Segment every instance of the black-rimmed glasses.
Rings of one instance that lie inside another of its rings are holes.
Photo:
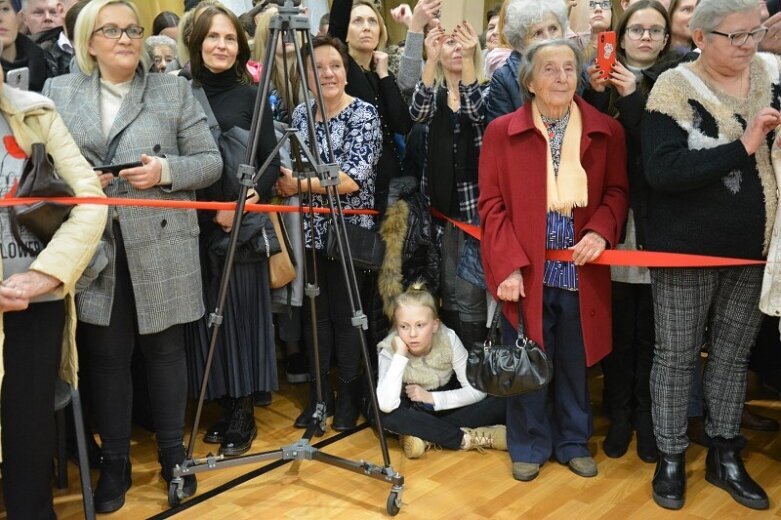
[[[666,34],[666,29],[662,26],[653,26],[648,28],[638,25],[633,25],[626,28],[626,34],[631,40],[636,41],[641,40],[647,30],[652,41],[659,41],[663,40]]]
[[[137,25],[131,25],[125,28],[121,28],[113,25],[106,25],[93,31],[93,34],[100,33],[105,37],[109,39],[120,39],[123,33],[127,35],[130,39],[141,39],[144,35],[144,27]]]
[[[738,31],[730,33],[725,33],[713,30],[709,33],[727,37],[730,41],[731,45],[738,47],[746,44],[750,36],[755,43],[761,42],[764,38],[768,31],[767,27],[762,26],[752,31]]]

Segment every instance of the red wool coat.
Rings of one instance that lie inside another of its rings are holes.
[[[479,167],[479,182],[480,194],[478,206],[482,229],[481,252],[488,289],[496,299],[497,287],[517,268],[521,269],[526,296],[522,305],[528,336],[543,346],[542,321],[542,302],[547,218],[546,195],[546,140],[533,124],[531,104],[527,103],[516,111],[493,121],[485,132]],[[624,131],[620,124],[576,97],[575,101],[582,114],[581,162],[588,176],[588,206],[574,209],[574,225],[577,243],[588,231],[595,231],[607,240],[610,249],[619,242],[627,215],[628,193]],[[578,268],[580,309],[587,365],[594,365],[612,350],[611,298],[610,269],[606,266],[587,265]],[[517,305],[505,305],[504,312],[510,323],[517,323]]]

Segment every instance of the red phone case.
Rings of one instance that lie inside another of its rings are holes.
[[[598,44],[596,58],[596,62],[602,72],[603,77],[607,76],[611,71],[616,61],[617,40],[615,31],[606,31],[598,34]]]

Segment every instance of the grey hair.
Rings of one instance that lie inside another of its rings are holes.
[[[147,38],[144,43],[146,51],[150,58],[150,59],[154,59],[152,55],[154,48],[163,45],[169,47],[172,51],[175,57],[177,54],[177,45],[176,41],[169,37],[164,35],[155,35]]]
[[[537,42],[529,46],[524,55],[519,67],[519,80],[522,97],[525,100],[530,100],[535,96],[529,89],[528,85],[532,82],[535,62],[538,52],[543,49],[553,47],[566,47],[572,50],[576,60],[576,71],[577,81],[576,90],[578,89],[582,80],[583,58],[580,49],[573,41],[565,39],[556,39]]]
[[[724,18],[732,14],[745,12],[758,9],[759,5],[758,0],[702,0],[698,2],[689,24],[692,33],[695,29],[701,29],[703,32],[708,33],[714,30],[720,25]]]
[[[562,0],[508,0],[508,4],[505,12],[503,33],[507,41],[515,51],[523,52],[524,41],[531,26],[541,22],[546,14],[552,13],[560,25],[564,34],[568,26],[568,21],[566,3]]]

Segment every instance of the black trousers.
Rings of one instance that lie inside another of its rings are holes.
[[[472,428],[505,424],[506,402],[501,398],[489,396],[478,402],[462,407],[448,410],[438,411],[424,409],[403,395],[398,409],[386,414],[382,414],[383,429],[402,435],[411,435],[449,449],[460,449],[464,433],[461,427]]]
[[[650,284],[633,284],[612,282],[613,330],[613,351],[601,361],[604,377],[604,398],[610,413],[611,420],[620,420],[631,421],[633,414],[651,414],[650,378],[655,336],[654,325],[653,302]]]
[[[133,352],[136,347],[141,349],[145,359],[149,394],[152,407],[152,417],[159,449],[182,444],[187,390],[187,371],[184,340],[184,325],[176,325],[157,333],[140,335],[138,331],[134,295],[123,242],[117,226],[113,226],[116,237],[116,281],[110,326],[100,326],[79,322],[78,341],[89,358],[91,399],[95,424],[102,441],[102,455],[114,458],[128,456],[130,446],[133,386],[131,372]]]
[[[52,462],[55,451],[54,390],[60,359],[65,314],[63,301],[32,304],[26,311],[3,313],[5,338],[3,352],[5,373],[2,384],[0,419],[2,423],[2,481],[6,511],[9,519],[38,520],[55,518],[52,502]]]
[[[347,287],[339,260],[328,259],[324,254],[317,252],[314,256],[317,269],[320,294],[315,299],[315,305],[321,374],[326,374],[329,370],[331,355],[335,354],[340,380],[349,381],[360,375],[361,349],[359,334],[351,322],[352,312],[347,294]],[[314,343],[310,303],[307,297],[303,304],[303,319],[304,337],[310,364],[310,373],[314,376]],[[359,291],[363,294],[363,286],[366,280],[366,274],[356,270]],[[311,255],[307,255],[309,274],[313,273]]]

